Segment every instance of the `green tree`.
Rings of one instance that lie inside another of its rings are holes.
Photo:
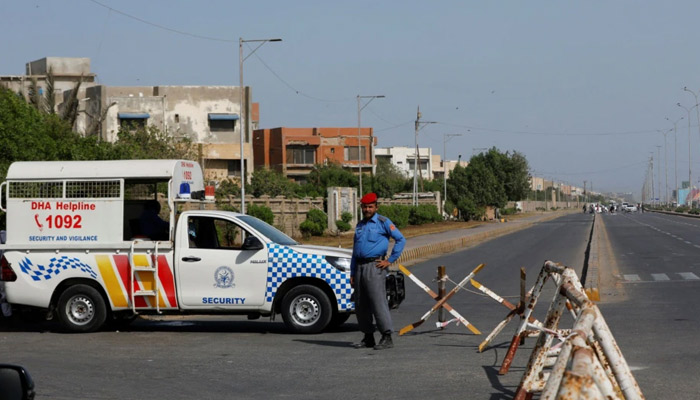
[[[376,174],[372,177],[368,178],[369,185],[363,189],[369,188],[381,198],[390,198],[396,193],[403,191],[406,184],[407,179],[400,169],[388,160],[381,158],[377,159]]]
[[[254,170],[251,177],[250,188],[251,193],[256,197],[267,195],[274,197],[280,195],[288,197],[294,196],[297,189],[298,185],[292,182],[277,171],[266,168],[259,168]]]
[[[194,147],[189,139],[178,139],[173,137],[153,126],[133,128],[121,127],[117,134],[117,140],[114,144],[108,157],[111,159],[196,159],[196,152]]]
[[[307,181],[299,189],[299,194],[303,196],[316,197],[327,197],[327,188],[336,186],[341,187],[358,187],[358,177],[346,170],[340,165],[335,163],[330,163],[327,165],[316,164],[307,178]]]

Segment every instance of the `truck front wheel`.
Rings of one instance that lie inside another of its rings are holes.
[[[300,285],[290,290],[284,297],[282,301],[282,316],[285,323],[289,329],[296,333],[317,333],[323,330],[329,323],[333,314],[328,296],[319,288],[311,285]]]
[[[93,332],[98,330],[103,324],[106,318],[106,308],[104,300],[98,291],[92,287],[87,285],[78,284],[67,288],[61,295],[58,301],[57,314],[59,320],[63,327],[69,331],[76,332]]]

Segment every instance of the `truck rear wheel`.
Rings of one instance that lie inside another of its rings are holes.
[[[287,327],[295,333],[318,333],[328,326],[332,316],[331,304],[326,294],[320,288],[310,285],[300,285],[290,290],[284,297],[282,301],[282,317]]]
[[[58,301],[57,314],[59,320],[63,327],[69,331],[74,332],[93,332],[98,330],[103,324],[106,318],[106,308],[104,300],[98,291],[92,287],[87,285],[78,284],[67,288],[61,295]]]

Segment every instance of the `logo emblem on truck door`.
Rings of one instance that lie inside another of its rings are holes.
[[[232,269],[226,266],[221,266],[216,269],[214,276],[215,282],[214,286],[220,288],[231,288],[235,287],[234,283],[235,275]]]

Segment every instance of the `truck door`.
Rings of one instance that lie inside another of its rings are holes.
[[[243,250],[242,245],[245,237],[252,235],[236,223],[227,219],[209,216],[187,216],[187,233],[188,239],[186,243],[179,242],[180,250],[176,260],[178,264],[178,292],[182,308],[214,308],[243,309],[259,307],[264,303],[267,271],[267,249],[253,250]]]

